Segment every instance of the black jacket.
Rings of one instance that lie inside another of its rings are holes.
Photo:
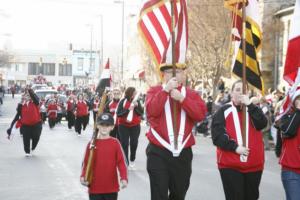
[[[224,115],[224,113],[227,109],[231,107],[231,104],[225,104],[215,113],[212,119],[211,130],[213,144],[225,150],[234,151],[235,151],[238,145],[234,140],[231,140],[226,132],[226,123]],[[252,123],[257,130],[262,130],[267,124],[267,119],[260,108],[252,104],[251,103],[248,107],[248,111]],[[237,107],[238,112],[242,111],[240,107]]]

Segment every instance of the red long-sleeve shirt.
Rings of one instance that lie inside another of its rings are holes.
[[[48,104],[47,112],[50,119],[56,119],[58,110],[58,108],[57,104],[50,104],[49,106]]]
[[[78,101],[76,107],[77,108],[76,112],[76,116],[78,117],[87,116],[88,114],[88,106],[86,102],[84,101]]]
[[[120,176],[121,180],[128,180],[127,175],[127,167],[125,163],[125,157],[120,144],[118,140],[111,137],[107,139],[98,139],[96,142],[96,148],[94,154],[94,164],[92,169],[93,173],[92,183],[89,187],[89,193],[92,194],[113,193],[119,191],[119,184],[117,170],[118,169]],[[90,144],[89,142],[86,149],[81,177],[85,176],[87,162],[90,150],[89,148]]]
[[[162,86],[156,86],[151,88],[147,93],[146,100],[146,112],[148,121],[150,125],[165,141],[169,143],[168,131],[167,129],[166,120],[165,105],[167,101],[169,94],[163,90]],[[186,113],[186,119],[184,131],[184,135],[183,140],[185,140],[191,132],[193,127],[195,123],[204,119],[206,112],[206,107],[204,102],[198,94],[194,91],[186,87],[186,96],[182,103],[177,102],[177,125],[180,125],[180,114],[182,108]],[[147,136],[150,142],[158,146],[163,147],[163,145],[154,137],[153,133],[149,129]],[[195,140],[192,135],[187,142],[184,147],[186,148],[191,146],[195,144]],[[173,108],[174,99],[170,98],[170,107]],[[173,109],[171,109],[172,117],[173,115]],[[181,87],[178,89],[181,90]]]

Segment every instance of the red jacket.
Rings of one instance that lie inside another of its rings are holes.
[[[75,103],[76,102],[68,100],[67,103],[67,111],[71,112],[74,111]]]
[[[232,151],[225,150],[217,146],[217,162],[219,168],[228,168],[235,169],[243,173],[259,171],[263,170],[264,166],[264,148],[263,139],[261,131],[256,130],[251,120],[249,115],[249,132],[248,141],[249,139],[248,147],[250,151],[247,162],[240,162],[240,155]],[[225,119],[226,126],[226,132],[231,140],[235,141],[237,144],[237,137],[233,120],[233,115],[231,111]],[[240,123],[241,125],[242,117],[242,112],[237,112]]]
[[[47,109],[48,117],[51,119],[56,119],[57,116],[58,108],[57,104],[49,104]]]
[[[39,110],[39,106],[35,104],[31,101],[28,102],[30,103],[24,103],[22,104],[21,113],[21,123],[22,125],[26,125],[31,126],[36,124],[40,122],[41,122],[41,118]]]
[[[109,103],[109,112],[114,116],[115,113],[118,105],[119,101],[113,100]]]
[[[166,113],[165,107],[169,94],[163,90],[162,86],[156,86],[149,89],[147,93],[146,100],[146,109],[147,119],[150,124],[151,129],[148,130],[147,136],[150,142],[151,143],[161,147],[165,147],[162,142],[157,139],[153,133],[153,130],[166,142],[171,145],[169,138],[169,133],[167,128]],[[186,118],[184,126],[184,130],[183,141],[186,141],[184,148],[190,147],[195,144],[195,140],[193,135],[191,133],[194,126],[196,122],[203,120],[206,114],[206,107],[204,102],[198,94],[194,91],[186,87],[186,95],[182,103],[177,102],[177,125],[179,128],[181,117],[181,110],[185,111],[186,115]],[[171,116],[173,116],[173,107],[174,101],[171,97],[170,99]]]
[[[111,113],[114,117],[115,123],[116,126],[120,125],[118,123],[118,119],[116,115],[116,110],[120,100],[117,100],[113,99],[110,103],[109,101],[108,108],[107,112]]]
[[[117,169],[118,169],[121,179],[128,181],[127,174],[127,168],[125,163],[125,157],[121,146],[118,140],[111,137],[107,139],[97,139],[96,144],[96,148],[94,154],[94,163],[92,167],[93,175],[92,182],[89,188],[89,193],[92,194],[113,193],[119,191],[119,183]],[[84,177],[86,172],[86,167],[89,154],[90,150],[90,143],[88,143],[85,154],[81,176]]]
[[[94,100],[93,105],[93,111],[96,112],[97,112],[99,107],[100,101],[98,100]]]
[[[76,116],[78,117],[87,116],[88,114],[88,106],[86,102],[84,101],[78,101],[76,107],[77,108],[76,112]]]
[[[139,106],[138,107],[134,109],[133,114],[132,120],[131,122],[127,121],[127,117],[130,111],[129,110],[130,104],[131,106],[131,101],[126,100],[126,98],[123,98],[120,102],[118,107],[117,114],[118,118],[116,119],[118,120],[117,123],[119,125],[123,125],[129,127],[131,127],[139,125],[141,121],[141,115],[143,111],[139,103]],[[138,114],[136,109],[138,109],[140,113]],[[124,104],[125,101],[125,106]]]
[[[287,170],[295,172],[299,174],[300,174],[300,125],[297,130],[297,135],[293,138],[287,139],[283,139],[281,154],[280,159],[279,161],[282,166],[282,168]]]

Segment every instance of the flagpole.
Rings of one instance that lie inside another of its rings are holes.
[[[243,0],[242,5],[242,22],[243,20],[242,27],[242,48],[243,52],[242,61],[243,65],[242,72],[242,78],[243,86],[242,90],[243,95],[245,95],[247,91],[246,84],[246,4],[245,0]],[[243,146],[246,146],[246,108],[245,104],[242,109],[242,138]]]
[[[172,66],[173,72],[172,70],[173,77],[176,77],[176,63],[175,38],[175,29],[174,8],[174,4],[175,0],[172,0],[170,1],[171,5],[171,21],[172,33],[171,37],[172,51]],[[174,139],[174,144],[176,151],[178,148],[178,139],[177,122],[177,105],[176,101],[174,101],[173,106],[173,121]]]

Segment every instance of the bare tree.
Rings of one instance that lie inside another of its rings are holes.
[[[230,14],[224,7],[224,0],[200,0],[202,1],[192,0],[188,6],[189,18],[189,51],[187,56],[188,70],[188,75],[193,87],[201,82],[205,88],[211,91],[213,96],[216,97],[216,86],[221,76],[230,76],[230,68],[225,66],[226,59],[228,58],[228,54],[230,34]]]
[[[228,51],[230,35],[230,16],[228,11],[223,6],[223,0],[191,0],[188,5],[189,21],[189,46],[187,56],[187,63],[188,67],[187,74],[192,85],[192,87],[203,81],[205,87],[213,91],[212,94],[215,95],[216,87],[217,83],[221,76],[229,76],[230,69],[223,66],[228,56]],[[141,56],[143,60],[143,64],[146,74],[146,83],[150,86],[160,81],[159,74],[144,45],[140,45]]]
[[[7,52],[3,51],[0,50],[0,67],[4,67],[8,64],[9,60],[9,54]]]

